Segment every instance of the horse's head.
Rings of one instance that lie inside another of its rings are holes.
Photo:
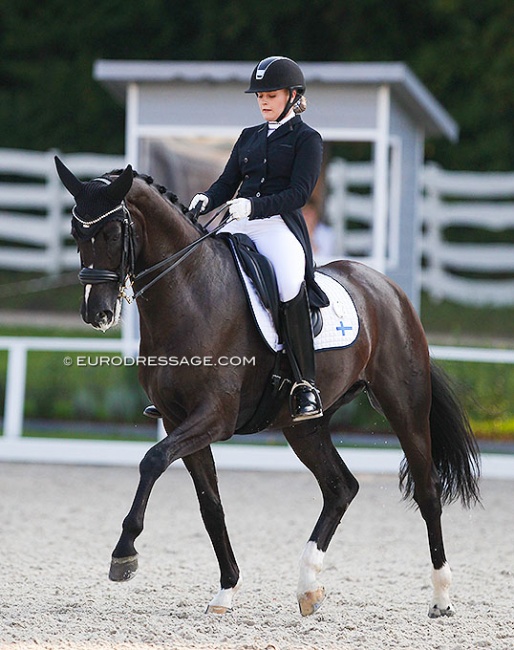
[[[72,234],[77,244],[81,262],[80,280],[84,287],[84,291],[81,312],[83,320],[98,329],[105,331],[118,322],[121,310],[122,292],[127,275],[131,273],[134,260],[134,247],[131,219],[124,202],[124,198],[132,186],[133,173],[130,165],[118,175],[109,175],[86,182],[80,181],[56,156],[55,161],[60,180],[75,199],[76,204],[73,209]]]

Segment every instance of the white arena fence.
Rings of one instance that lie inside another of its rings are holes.
[[[137,342],[123,339],[60,338],[38,337],[0,337],[0,350],[7,350],[8,355],[3,432],[0,438],[0,462],[28,462],[134,466],[138,464],[149,447],[163,435],[162,425],[156,425],[154,441],[142,442],[24,437],[24,411],[28,353],[35,350],[62,351],[63,357],[73,351],[105,353],[117,353],[123,356],[136,355]],[[296,471],[304,469],[288,447],[226,443],[215,444],[213,450],[218,467],[224,469],[257,471],[261,470]],[[340,452],[353,471],[357,473],[397,473],[403,454],[399,449],[358,449],[344,448]],[[514,363],[514,350],[499,350],[472,348],[454,348],[434,346],[430,351],[434,358],[495,363]],[[482,454],[482,476],[492,478],[514,478],[514,456],[501,454]]]
[[[514,243],[511,238],[514,227],[514,173],[475,173],[446,171],[434,165],[428,165],[422,170],[419,208],[421,219],[419,248],[423,262],[421,274],[422,287],[435,299],[448,299],[465,304],[506,306],[514,304]],[[77,269],[78,263],[75,247],[69,235],[72,199],[56,175],[53,157],[58,153],[77,176],[84,179],[124,165],[124,157],[93,154],[61,154],[55,151],[39,152],[0,149],[0,268],[56,274],[65,270]],[[327,177],[328,188],[327,215],[331,228],[329,237],[332,254],[345,258],[367,257],[370,253],[373,206],[372,188],[373,172],[371,163],[357,163],[336,159],[329,166]],[[486,240],[474,244],[449,238],[448,233],[457,228],[468,228]],[[510,231],[510,243],[499,241],[501,234]]]

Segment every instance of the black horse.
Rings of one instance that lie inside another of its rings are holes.
[[[181,457],[194,482],[204,522],[220,566],[220,590],[210,602],[206,611],[220,614],[230,610],[241,575],[227,533],[210,444],[229,438],[251,419],[275,365],[276,355],[266,346],[256,328],[229,249],[223,241],[203,234],[174,196],[154,184],[151,178],[135,174],[130,167],[83,183],[56,158],[59,177],[76,200],[71,227],[81,256],[83,292],[82,318],[94,327],[105,331],[117,323],[126,280],[133,280],[140,317],[140,357],[255,358],[255,365],[139,365],[139,379],[148,396],[162,414],[167,436],[148,451],[140,464],[140,480],[131,509],[123,522],[121,536],[113,552],[110,578],[116,581],[129,580],[138,568],[135,541],[143,530],[144,514],[154,483],[172,462]],[[323,508],[301,557],[297,596],[302,616],[316,612],[325,596],[318,579],[330,540],[358,489],[358,483],[332,443],[328,422],[337,409],[365,390],[373,406],[386,416],[406,455],[400,470],[400,485],[406,497],[413,497],[427,526],[434,592],[428,615],[434,617],[453,614],[449,595],[451,573],[445,555],[441,525],[442,504],[459,498],[467,506],[478,500],[479,454],[466,417],[443,376],[430,361],[427,342],[419,318],[403,291],[386,277],[360,263],[340,261],[324,266],[321,270],[345,286],[353,298],[361,323],[358,339],[350,348],[317,352],[317,380],[325,410],[323,418],[293,424],[285,402],[272,422],[273,429],[280,429],[299,459],[315,475],[323,496]]]

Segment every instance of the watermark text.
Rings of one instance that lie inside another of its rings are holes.
[[[92,367],[127,367],[134,366],[157,367],[170,367],[193,366],[198,367],[255,366],[255,357],[225,356],[216,357],[207,355],[202,356],[198,355],[186,356],[132,356],[110,355],[78,355],[74,357],[66,356],[62,359],[65,366]]]

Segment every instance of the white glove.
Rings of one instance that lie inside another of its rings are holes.
[[[195,209],[199,209],[199,212],[205,212],[209,202],[209,198],[205,195],[200,193],[194,196],[189,206],[189,211],[193,211]]]
[[[229,207],[229,213],[231,217],[237,220],[248,217],[251,213],[252,208],[252,204],[250,200],[245,198],[237,198],[227,202],[227,204]]]

